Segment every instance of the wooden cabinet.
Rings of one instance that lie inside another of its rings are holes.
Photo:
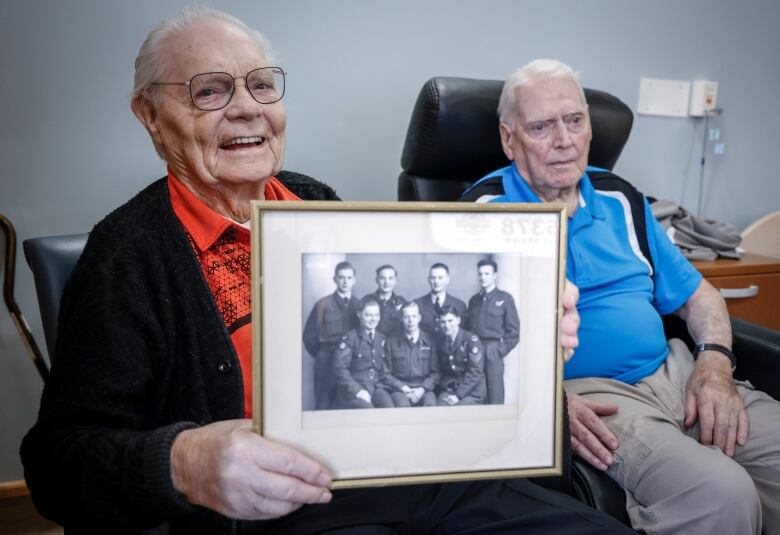
[[[719,259],[712,261],[696,261],[692,263],[712,285],[720,289],[726,300],[730,315],[780,331],[780,259],[745,253],[739,260],[727,259]]]

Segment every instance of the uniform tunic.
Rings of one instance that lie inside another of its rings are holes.
[[[437,341],[437,350],[441,375],[441,392],[453,394],[461,400],[468,396],[480,404],[485,397],[486,389],[484,370],[483,346],[478,337],[472,333],[460,328],[453,341],[442,334]]]
[[[387,300],[381,300],[380,293],[377,289],[373,294],[369,294],[377,299],[380,307],[380,321],[377,329],[388,337],[395,334],[399,334],[403,333],[403,329],[401,321],[401,308],[407,301],[402,297],[394,293]]]
[[[315,406],[317,410],[325,410],[333,408],[334,401],[332,369],[333,365],[333,353],[341,337],[348,331],[358,326],[357,312],[359,300],[353,296],[346,300],[336,292],[322,298],[314,306],[305,324],[303,338],[305,348],[315,359],[314,375],[315,397]]]
[[[495,287],[491,292],[480,292],[471,297],[468,306],[467,328],[479,337],[484,346],[485,356],[485,371],[487,387],[488,403],[493,404],[500,404],[504,402],[504,368],[503,357],[516,346],[519,340],[519,318],[512,295]]]
[[[397,399],[396,393],[402,392],[404,385],[412,388],[423,387],[427,394],[433,392],[438,385],[440,377],[438,360],[435,354],[435,344],[432,336],[420,331],[416,342],[412,342],[405,333],[388,338],[387,351],[390,373],[385,378],[385,383],[393,393],[393,400]],[[435,405],[435,397],[430,402]],[[401,398],[401,404],[405,404]]]
[[[465,302],[447,293],[443,304],[439,306],[433,302],[432,294],[430,293],[415,299],[419,307],[422,318],[420,325],[420,329],[425,332],[430,334],[435,335],[440,331],[440,328],[438,319],[441,308],[448,306],[454,307],[459,313],[461,318],[466,319],[467,306]]]
[[[372,401],[375,406],[392,406],[391,401],[388,405],[389,395],[382,385],[389,368],[386,358],[386,338],[381,332],[375,331],[372,340],[364,329],[354,329],[343,335],[335,351],[333,361],[333,375],[336,386],[339,403],[342,408],[353,406],[355,401],[360,401],[355,395],[362,390],[366,390],[372,397]]]

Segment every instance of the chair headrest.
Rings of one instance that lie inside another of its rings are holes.
[[[406,174],[435,179],[473,181],[491,171],[508,164],[502,149],[498,129],[497,106],[504,81],[451,77],[435,77],[426,82],[421,90],[413,110],[400,163]],[[628,138],[633,121],[632,111],[619,99],[605,92],[586,88],[585,93],[589,108],[593,133],[588,163],[611,170],[617,160]]]

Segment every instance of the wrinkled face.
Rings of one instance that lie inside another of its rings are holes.
[[[355,282],[355,275],[353,269],[345,268],[347,269],[342,269],[337,272],[333,279],[336,284],[339,293],[344,294],[350,294]]]
[[[441,268],[434,268],[430,270],[428,279],[432,292],[436,293],[445,291],[450,281],[449,275],[445,269]]]
[[[500,128],[503,149],[507,157],[515,162],[518,170],[534,191],[545,199],[544,191],[566,189],[575,186],[585,172],[591,138],[591,129],[588,111],[575,81],[567,77],[539,81],[529,87],[516,87],[517,113],[513,128],[501,123]]]
[[[387,268],[380,271],[376,279],[377,284],[379,289],[382,293],[391,293],[396,285],[396,274],[394,269],[390,268]]]
[[[409,307],[402,309],[402,322],[404,329],[406,333],[411,333],[416,332],[419,326],[421,320],[421,316],[418,307],[414,306]]]
[[[258,104],[247,91],[244,78],[235,79],[235,91],[226,107],[213,111],[200,111],[193,106],[188,86],[155,86],[150,89],[158,93],[159,100],[145,125],[165,155],[166,160],[176,176],[187,182],[209,187],[240,187],[263,181],[280,170],[283,161],[286,115],[282,100],[272,104]],[[255,41],[240,30],[220,21],[210,21],[197,24],[171,39],[167,46],[171,69],[162,82],[187,82],[196,74],[212,72],[226,72],[235,77],[243,77],[251,70],[268,65],[264,54]]]
[[[457,334],[461,320],[462,319],[450,313],[440,316],[439,320],[441,329],[444,334],[452,339]]]
[[[374,331],[378,324],[380,319],[380,309],[378,304],[367,304],[362,310],[358,312],[359,321],[362,328],[368,331]]]
[[[485,266],[480,266],[478,269],[478,278],[480,287],[484,289],[489,289],[493,287],[496,282],[497,274],[489,264]]]

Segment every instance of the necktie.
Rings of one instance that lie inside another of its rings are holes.
[[[348,306],[350,301],[348,297],[343,297],[343,302],[345,306]]]
[[[374,339],[374,334],[373,332],[369,332],[369,339],[372,343]]]
[[[440,296],[435,296],[435,309],[438,315],[441,311],[441,302],[442,300]]]

